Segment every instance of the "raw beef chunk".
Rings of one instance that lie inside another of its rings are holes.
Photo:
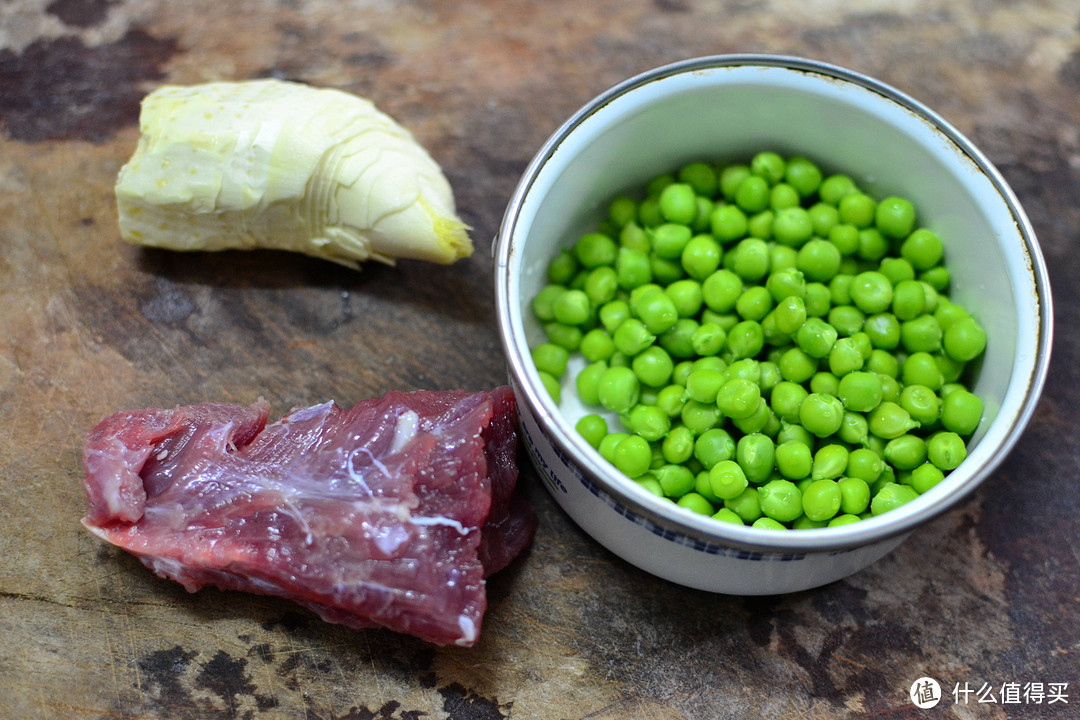
[[[486,606],[485,577],[505,566],[530,543],[536,522],[531,507],[514,493],[517,476],[514,396],[508,387],[485,392],[397,392],[344,409],[331,402],[293,411],[269,426],[267,405],[209,404],[118,413],[103,420],[87,437],[84,453],[89,510],[82,523],[95,535],[130,552],[160,576],[173,579],[192,592],[206,585],[285,597],[306,606],[326,620],[357,628],[385,627],[440,644],[471,645],[477,640]]]

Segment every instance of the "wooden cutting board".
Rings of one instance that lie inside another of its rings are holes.
[[[0,718],[65,718],[560,719],[920,716],[908,698],[909,686],[924,674],[938,678],[948,693],[964,684],[1063,683],[1080,704],[1080,587],[1076,418],[1078,349],[1070,323],[1077,320],[1080,50],[1077,9],[1066,1],[1015,5],[968,0],[891,5],[776,0],[770,3],[614,2],[335,2],[15,0],[0,7],[0,654]],[[192,595],[89,536],[78,523],[85,509],[79,458],[83,433],[118,409],[218,400],[247,403],[264,396],[277,413],[333,398],[344,405],[394,389],[490,388],[506,381],[493,307],[490,244],[517,179],[546,136],[591,96],[634,73],[687,56],[749,50],[799,54],[851,66],[899,86],[942,112],[987,151],[1027,205],[1050,262],[1062,326],[1047,396],[1019,447],[980,492],[864,572],[820,590],[773,598],[733,598],[686,590],[648,576],[606,552],[565,518],[524,463],[521,479],[542,520],[533,549],[489,584],[490,604],[481,642],[474,649],[440,649],[383,631],[353,631],[327,624],[284,601],[208,590]],[[138,100],[156,84],[264,76],[296,79],[365,94],[410,129],[445,168],[478,248],[473,257],[448,267],[411,262],[352,271],[318,260],[278,253],[179,254],[129,247],[118,240],[112,187],[117,172],[134,148]],[[1064,703],[961,705],[945,695],[956,716],[1068,718]]]

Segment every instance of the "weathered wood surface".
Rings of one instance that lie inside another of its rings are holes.
[[[0,718],[75,718],[566,719],[805,717],[1069,718],[1080,714],[1080,422],[1080,353],[1076,330],[1080,308],[1080,9],[1070,0],[1012,3],[993,0],[696,2],[692,0],[610,2],[255,1],[11,0],[0,5],[0,675]],[[877,565],[825,588],[784,597],[741,599],[689,591],[649,577],[611,556],[572,525],[524,468],[524,479],[542,520],[533,550],[494,582],[482,642],[471,650],[443,650],[384,632],[342,630],[278,600],[211,591],[190,595],[85,533],[79,457],[82,434],[103,416],[121,408],[266,397],[276,411],[333,398],[346,404],[396,388],[487,388],[506,378],[493,315],[489,246],[515,182],[544,138],[589,97],[631,74],[684,57],[742,50],[804,55],[874,74],[936,108],[986,151],[1025,203],[1047,256],[1056,295],[1058,329],[1049,387],[1030,428],[1006,463],[968,502],[925,528]],[[446,169],[479,251],[451,268],[408,263],[353,272],[319,261],[271,253],[187,255],[142,250],[119,243],[112,194],[115,175],[134,147],[138,100],[157,83],[259,77],[293,78],[363,93],[412,130]],[[953,685],[992,686],[997,703],[955,703],[950,693],[935,711],[917,710],[907,697],[911,682],[925,674]],[[1067,683],[1068,702],[1004,704],[1003,684]]]

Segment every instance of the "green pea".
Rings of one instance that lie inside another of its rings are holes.
[[[628,356],[634,356],[653,344],[656,338],[641,320],[634,318],[629,318],[621,323],[611,337],[616,350]]]
[[[749,481],[756,484],[763,482],[769,478],[774,467],[775,449],[774,441],[768,436],[761,433],[751,433],[743,436],[737,441],[736,450],[736,460],[743,469]]]
[[[886,256],[890,249],[890,242],[875,228],[862,228],[858,232],[858,249],[855,256],[861,260],[869,262],[878,262]]]
[[[673,427],[661,443],[661,453],[664,460],[671,464],[681,464],[687,461],[692,456],[695,442],[693,433],[686,427],[678,425]]]
[[[680,259],[683,268],[690,277],[700,281],[708,277],[719,268],[722,256],[722,250],[720,245],[711,235],[703,234],[692,237],[683,249]]]
[[[775,438],[775,443],[779,444],[787,442],[799,442],[812,449],[815,444],[815,437],[801,425],[797,423],[791,423],[781,420],[780,423],[781,427]]]
[[[610,334],[614,333],[617,328],[627,319],[631,318],[631,311],[628,303],[623,300],[617,299],[601,306],[598,312],[598,317],[603,328]]]
[[[790,247],[803,247],[811,238],[814,232],[814,228],[810,215],[807,210],[797,205],[789,206],[779,209],[774,205],[774,213],[772,227],[772,236],[777,242]]]
[[[828,281],[836,275],[839,270],[842,255],[835,245],[825,239],[809,239],[799,250],[797,258],[797,266],[810,281],[823,282]]]
[[[744,493],[748,486],[748,480],[742,467],[736,461],[726,459],[717,462],[710,469],[708,474],[710,487],[714,495],[724,501],[734,500]]]
[[[630,478],[636,478],[649,470],[652,458],[652,451],[647,441],[642,437],[635,435],[631,435],[621,440],[614,448],[612,463],[622,472]]]
[[[926,282],[938,292],[945,292],[949,287],[951,280],[949,271],[944,266],[936,266],[924,271],[920,273],[919,279]]]
[[[870,491],[869,484],[862,479],[854,477],[844,477],[837,482],[841,497],[839,511],[850,516],[856,516],[866,510],[870,503]]]
[[[615,346],[612,337],[605,329],[597,327],[587,332],[580,341],[578,349],[587,361],[594,362],[610,359],[615,351]]]
[[[698,322],[691,318],[679,318],[671,328],[660,335],[658,342],[673,358],[686,359],[694,357],[693,338],[700,326]]]
[[[532,309],[536,317],[542,322],[549,322],[555,320],[554,309],[555,303],[561,295],[567,291],[566,287],[559,285],[549,285],[542,288],[534,298],[532,304]]]
[[[688,225],[695,219],[697,211],[696,196],[693,187],[688,184],[673,182],[665,187],[659,194],[658,199],[660,212],[664,219],[671,223],[677,223]]]
[[[919,427],[919,423],[911,418],[910,414],[899,405],[891,401],[883,401],[869,413],[868,419],[870,432],[877,437],[889,440],[900,436],[915,428]]]
[[[602,416],[595,414],[587,414],[580,417],[575,426],[577,431],[593,448],[598,448],[602,439],[608,434],[608,425],[606,421]]]
[[[839,527],[859,522],[862,518],[858,515],[854,514],[841,514],[833,518],[827,523],[827,527]]]
[[[813,459],[810,447],[799,441],[787,441],[775,446],[775,464],[782,477],[791,481],[800,480],[810,476],[813,466]]]
[[[535,367],[542,372],[546,372],[556,378],[560,378],[566,371],[569,355],[566,349],[552,343],[543,343],[532,349],[531,356]]]
[[[747,234],[752,237],[764,240],[770,240],[772,236],[772,228],[775,217],[775,214],[771,209],[767,209],[752,215],[748,218]]]
[[[900,320],[908,321],[913,320],[923,313],[925,307],[926,293],[921,282],[914,280],[903,280],[895,284],[892,308],[893,314]]]
[[[573,252],[578,262],[582,267],[593,268],[603,265],[612,265],[615,261],[617,246],[613,239],[601,233],[589,233],[580,237],[574,246]]]
[[[886,460],[897,470],[912,470],[926,461],[927,457],[927,444],[922,438],[911,434],[906,434],[890,440],[886,445],[884,451]]]
[[[684,385],[672,384],[664,387],[658,391],[657,396],[656,405],[666,413],[670,417],[675,417],[680,414],[687,399]]]
[[[663,290],[642,293],[636,306],[632,303],[632,308],[650,334],[659,335],[672,328],[679,321],[679,314],[674,302]]]
[[[777,330],[788,335],[795,333],[807,319],[807,313],[804,300],[796,296],[788,296],[779,302],[773,315]]]
[[[842,495],[840,487],[836,481],[831,479],[819,479],[810,483],[802,493],[802,509],[808,519],[812,521],[826,521],[836,515],[840,508],[842,499]]]
[[[722,428],[711,428],[700,434],[694,442],[693,455],[705,469],[710,469],[720,461],[729,460],[735,456],[736,444],[730,433]]]
[[[719,188],[723,197],[729,201],[733,201],[737,190],[742,181],[751,174],[749,166],[744,164],[733,164],[725,167],[719,172]]]
[[[671,422],[667,414],[655,406],[640,404],[631,409],[629,419],[629,429],[651,443],[658,441],[665,437],[671,428]]]
[[[899,377],[900,371],[900,364],[897,358],[890,353],[884,350],[875,348],[871,352],[865,365],[865,370],[879,375],[883,375],[893,378]]]
[[[880,476],[884,466],[882,457],[872,450],[867,448],[858,448],[849,452],[847,466],[845,472],[846,476],[860,479],[869,484],[875,482]]]
[[[811,377],[809,388],[810,392],[837,395],[839,387],[839,378],[830,372],[824,371],[819,371]]]
[[[702,196],[710,198],[715,196],[718,190],[718,178],[716,170],[705,162],[696,161],[684,166],[678,171],[677,181],[690,185],[696,194]]]
[[[834,344],[828,356],[829,370],[838,378],[859,370],[863,367],[864,363],[863,355],[858,346],[857,341],[851,338],[839,338]]]
[[[902,389],[899,401],[900,406],[909,412],[912,417],[923,425],[930,425],[938,419],[940,414],[941,401],[931,388],[919,385],[908,385]]]
[[[913,268],[909,262],[903,258],[888,256],[881,259],[878,267],[878,271],[887,277],[894,288],[901,282],[912,281],[916,280],[916,274]]]
[[[660,497],[664,497],[662,488],[654,475],[647,473],[637,478],[634,478],[633,481],[652,494]]]
[[[901,338],[900,324],[897,317],[889,312],[870,315],[863,324],[863,330],[869,337],[874,347],[886,350],[892,350],[899,346]]]
[[[821,318],[826,316],[831,307],[831,293],[827,285],[817,282],[812,282],[807,284],[805,301],[807,310],[807,315],[811,317]]]
[[[599,379],[597,393],[600,404],[606,408],[615,412],[622,412],[628,410],[636,404],[640,396],[640,384],[638,378],[630,368],[624,367],[609,367]]]
[[[743,237],[747,234],[748,220],[744,212],[736,205],[721,205],[714,208],[710,217],[710,231],[719,243],[726,243]]]
[[[944,472],[939,468],[931,463],[927,462],[912,470],[909,480],[909,484],[917,493],[922,494],[928,491],[944,479]]]
[[[778,362],[781,374],[784,380],[799,383],[807,382],[817,370],[818,361],[800,348],[793,347],[784,351]]]
[[[850,291],[852,301],[857,308],[870,315],[881,313],[888,309],[893,299],[893,288],[887,277],[880,272],[872,271],[867,271],[857,274],[852,283]]]
[[[798,422],[799,408],[809,393],[801,384],[783,379],[773,387],[770,397],[770,407],[779,418],[788,422]]]
[[[906,199],[894,196],[884,198],[877,204],[874,221],[876,226],[886,237],[898,239],[907,237],[913,231],[915,220],[915,209],[912,203]]]
[[[779,269],[774,267],[772,272],[767,277],[765,286],[773,301],[778,303],[789,297],[805,298],[806,286],[805,277],[801,271],[794,267]]]
[[[867,412],[875,408],[882,401],[882,384],[878,376],[870,372],[854,371],[841,378],[838,385],[838,396],[846,409],[857,412]]]
[[[721,414],[715,403],[702,403],[691,399],[686,401],[680,413],[680,417],[682,424],[695,434],[700,434],[716,426],[721,418]]]
[[[588,365],[579,372],[575,380],[576,389],[580,399],[587,405],[600,405],[599,390],[601,380],[609,366],[605,361],[597,361]]]
[[[712,323],[703,323],[696,328],[690,338],[691,345],[694,353],[701,356],[712,356],[717,354],[723,349],[726,339],[726,333],[721,326]]]
[[[793,156],[787,160],[784,175],[784,180],[804,198],[811,197],[818,189],[822,181],[822,173],[815,163],[802,156]]]
[[[903,362],[900,373],[900,378],[904,385],[923,385],[935,391],[939,390],[944,383],[944,377],[933,355],[922,351],[912,353]]]
[[[944,333],[943,345],[945,353],[951,358],[963,362],[970,361],[982,354],[985,350],[987,342],[986,332],[976,320],[970,316],[965,318],[961,318],[952,323]]]
[[[775,530],[781,530],[785,531],[789,528],[779,521],[778,521],[768,517],[761,517],[752,523],[752,527],[760,529]]]
[[[966,457],[966,447],[962,438],[956,433],[949,431],[943,431],[934,434],[927,442],[927,457],[933,465],[946,472],[955,469]]]
[[[558,253],[548,265],[547,277],[549,282],[558,285],[568,285],[576,275],[579,269],[579,264],[576,257],[569,249],[563,248]]]
[[[843,418],[844,410],[840,400],[833,396],[820,393],[810,393],[800,407],[799,415],[800,423],[811,433],[818,437],[826,437],[835,433],[840,428]]]
[[[943,255],[943,245],[939,237],[930,230],[920,228],[908,235],[901,245],[900,250],[901,256],[909,261],[916,270],[927,271],[940,263]]]
[[[858,191],[857,187],[853,180],[848,176],[844,174],[836,174],[825,177],[819,188],[819,196],[822,201],[831,205],[837,206],[843,198]]]
[[[941,406],[941,412],[940,416],[943,427],[947,430],[963,436],[969,435],[975,431],[981,421],[983,410],[983,403],[978,396],[963,388],[959,388],[944,397]]]
[[[843,223],[851,224],[860,229],[870,227],[874,222],[877,203],[867,194],[860,192],[854,192],[843,197],[838,204],[839,221]]]
[[[943,334],[939,324],[933,315],[926,314],[901,323],[901,344],[907,352],[933,352],[939,350],[942,346],[942,338]]]
[[[745,320],[733,326],[728,332],[726,340],[726,347],[735,359],[753,357],[760,353],[764,345],[764,332],[759,322],[749,320]]]
[[[753,286],[745,290],[736,303],[736,313],[745,320],[761,321],[772,309],[773,303],[772,296],[764,286]]]
[[[683,465],[665,464],[653,472],[661,486],[665,496],[676,499],[693,490],[696,479],[693,472]]]
[[[716,271],[702,282],[703,299],[706,306],[717,313],[729,313],[733,311],[744,288],[743,279],[730,270],[721,269]]]
[[[665,386],[669,381],[673,372],[674,365],[671,356],[662,348],[654,345],[645,349],[633,357],[631,361],[631,368],[640,381],[642,385],[652,388],[660,388]]]
[[[786,162],[778,153],[771,151],[763,151],[754,155],[751,160],[750,168],[751,174],[764,178],[770,187],[783,180],[786,170]]]
[[[877,492],[871,502],[871,513],[876,516],[895,509],[917,497],[917,493],[910,487],[892,482],[884,484]]]
[[[715,511],[711,503],[702,495],[695,492],[689,492],[677,500],[676,505],[682,507],[698,514],[711,516]]]
[[[537,371],[542,384],[546,391],[555,402],[557,404],[561,402],[561,386],[559,380],[548,372],[542,371]]]
[[[835,206],[824,203],[815,203],[807,209],[807,214],[810,218],[810,225],[814,235],[821,237],[828,237],[829,241],[833,241],[829,234],[840,224],[840,215]]]
[[[732,424],[740,431],[746,434],[755,433],[763,433],[770,436],[775,434],[775,430],[769,430],[769,428],[778,428],[778,420],[770,410],[768,402],[764,398],[760,398],[755,408],[748,416],[741,418],[732,418]]]
[[[745,524],[740,516],[726,507],[723,507],[713,514],[713,519],[723,522],[739,525],[743,525]]]
[[[882,400],[889,402],[898,403],[902,390],[900,383],[895,379],[886,375],[878,375],[882,385]]]
[[[645,250],[628,247],[620,247],[616,257],[615,269],[617,284],[621,289],[630,290],[651,283],[653,279],[652,270],[648,252]]]
[[[769,189],[769,184],[765,178],[755,175],[750,175],[740,182],[735,192],[734,201],[744,212],[752,214],[765,210],[768,206],[770,196]]]
[[[690,373],[686,381],[686,393],[688,398],[700,403],[715,403],[719,391],[726,381],[726,377],[723,372],[715,369],[699,369]]]
[[[543,324],[543,329],[550,342],[572,352],[579,348],[583,338],[583,334],[581,328],[556,322],[551,322]]]
[[[620,432],[612,432],[602,438],[598,448],[601,455],[605,460],[613,463],[615,447],[625,438],[630,437],[630,433]]]
[[[827,357],[838,337],[837,331],[830,325],[819,318],[813,317],[807,319],[797,331],[795,338],[797,346],[811,357],[819,359]]]
[[[843,257],[849,257],[854,255],[860,250],[860,233],[858,228],[848,223],[839,223],[837,213],[837,222],[830,228],[826,237],[830,243],[834,245]]]
[[[811,476],[814,480],[827,479],[834,480],[843,475],[847,467],[849,455],[847,448],[839,444],[832,443],[823,446],[815,452]]]
[[[780,523],[793,521],[803,513],[802,494],[795,484],[787,480],[777,479],[768,482],[758,489],[761,510],[766,517]]]
[[[691,279],[683,279],[668,285],[664,290],[675,306],[678,316],[683,318],[697,316],[703,304],[703,295],[700,283]]]
[[[734,498],[724,500],[724,507],[737,515],[745,523],[752,523],[762,517],[759,494],[757,487],[749,486],[740,494]]]
[[[740,241],[732,251],[734,256],[732,269],[738,277],[747,282],[755,282],[766,276],[768,272],[770,255],[768,245],[765,240],[755,237],[749,237]]]
[[[714,397],[716,404],[723,414],[734,419],[748,418],[757,408],[761,398],[759,385],[744,378],[735,377],[724,382],[718,387]]]
[[[799,256],[798,251],[793,247],[789,247],[774,242],[769,248],[769,273],[781,272],[783,270],[797,270],[796,265]]]

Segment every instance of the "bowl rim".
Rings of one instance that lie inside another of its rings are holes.
[[[980,466],[973,468],[952,493],[918,512],[904,512],[901,508],[869,520],[840,527],[790,531],[778,531],[717,522],[706,530],[697,526],[679,512],[650,507],[621,488],[612,468],[606,475],[579,461],[580,469],[607,498],[652,523],[700,541],[758,552],[788,553],[848,550],[910,532],[916,527],[948,511],[968,495],[1001,465],[1031,420],[1045,384],[1049,366],[1053,335],[1052,297],[1046,264],[1031,223],[1011,188],[993,163],[964,135],[940,115],[907,94],[875,78],[841,66],[797,56],[743,53],[702,56],[662,65],[629,78],[607,89],[579,108],[550,135],[531,160],[514,190],[493,243],[495,297],[501,344],[513,379],[541,429],[562,451],[571,455],[565,418],[547,408],[537,388],[528,380],[524,358],[517,352],[510,318],[509,273],[513,236],[522,207],[538,175],[570,134],[593,114],[617,98],[640,87],[671,76],[720,68],[777,68],[818,75],[828,80],[845,82],[877,94],[923,119],[952,142],[980,171],[1003,200],[1016,225],[1030,262],[1029,269],[1038,305],[1038,339],[1025,398],[998,447]]]

